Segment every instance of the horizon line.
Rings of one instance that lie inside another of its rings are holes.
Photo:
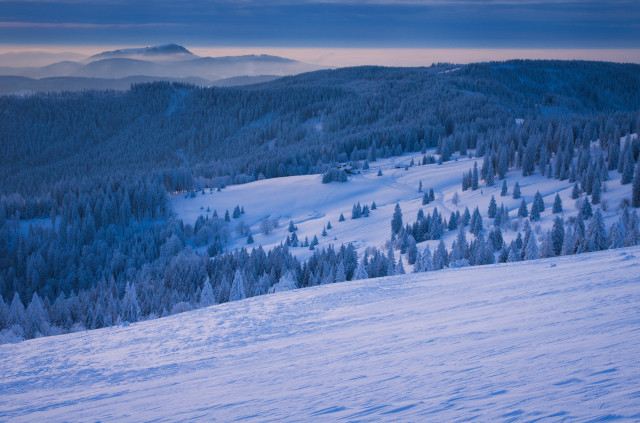
[[[194,45],[190,47],[180,43],[175,43],[183,46],[196,55],[216,57],[225,56],[235,56],[251,54],[266,54],[285,57],[312,64],[335,67],[373,65],[406,67],[429,66],[434,63],[446,63],[465,64],[479,62],[515,60],[582,60],[640,64],[640,48],[546,48],[458,47],[348,47],[252,46],[216,46]],[[141,45],[69,45],[65,44],[53,45],[32,45],[0,44],[0,54],[17,53],[82,54],[89,56],[108,50],[166,44],[165,43]]]

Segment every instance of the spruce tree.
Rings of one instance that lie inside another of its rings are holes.
[[[635,171],[632,188],[632,207],[636,208],[640,207],[640,161],[636,166]]]
[[[532,221],[536,221],[540,220],[540,207],[538,202],[534,201],[531,206],[530,219]]]
[[[593,214],[591,205],[589,200],[587,196],[585,196],[582,206],[580,210],[580,213],[583,219],[586,220],[592,217]]]
[[[521,193],[519,184],[520,183],[516,182],[513,189],[512,198],[514,199],[518,199],[521,197]]]
[[[504,179],[508,170],[508,149],[507,147],[503,147],[499,156],[498,169],[498,173],[499,179]]]
[[[402,214],[399,204],[398,202],[395,207],[394,212],[391,223],[392,234],[398,234],[402,228],[403,227]]]
[[[495,184],[494,179],[494,168],[491,160],[489,160],[487,169],[487,173],[485,179],[487,186],[492,186]]]
[[[478,189],[478,175],[477,162],[474,162],[474,167],[472,172],[471,189],[474,190],[474,191]]]
[[[345,219],[342,213],[341,213],[339,218],[339,222],[341,222],[345,221]]]
[[[563,245],[565,236],[564,222],[561,217],[556,217],[554,221],[553,227],[550,233],[551,235],[551,245],[555,255],[560,255],[562,250]]]
[[[498,259],[497,259],[499,263],[505,263],[508,261],[510,250],[506,243],[503,243],[499,253]]]
[[[569,226],[569,229],[565,231],[565,236],[563,242],[561,252],[560,254],[564,256],[565,255],[570,255],[574,254],[574,248],[575,242],[573,236],[573,232]]]
[[[254,243],[254,241],[253,237],[251,233],[249,233],[247,239],[247,244],[249,245]]]
[[[501,189],[501,193],[500,195],[504,197],[505,196],[507,195],[508,191],[506,180],[503,180],[502,188]]]
[[[636,210],[634,210],[629,217],[626,227],[624,243],[624,247],[631,246],[640,245],[640,222],[637,215]]]
[[[468,207],[465,207],[465,209],[462,215],[462,218],[460,222],[459,221],[459,226],[462,225],[463,227],[469,225],[471,217]]]
[[[137,322],[141,316],[141,312],[135,287],[134,283],[127,283],[124,296],[122,302],[122,317],[123,321],[131,323]]]
[[[393,247],[390,246],[387,253],[386,261],[387,275],[391,276],[395,274],[396,267],[396,263],[394,254]]]
[[[352,279],[355,280],[368,279],[369,277],[364,264],[364,260],[361,260],[358,264],[353,277]]]
[[[456,261],[464,259],[469,259],[469,246],[467,241],[465,232],[464,228],[459,228],[458,234],[451,251],[450,257],[450,261]]]
[[[444,268],[448,266],[448,253],[445,246],[443,241],[441,240],[433,256],[433,264],[434,270],[439,270]]]
[[[497,209],[497,204],[495,199],[493,195],[491,197],[488,209],[488,217],[490,218],[494,218],[496,217]]]
[[[534,197],[534,203],[539,211],[541,213],[545,211],[545,207],[543,198],[539,191],[537,191]]]
[[[586,251],[600,251],[608,248],[609,243],[603,217],[599,208],[597,208],[587,228],[585,236],[585,240],[587,244]]]
[[[433,259],[433,258],[432,254],[428,245],[427,245],[423,251],[420,257],[419,271],[423,272],[432,271],[434,270]]]
[[[26,330],[28,337],[47,336],[49,333],[50,324],[49,317],[40,298],[37,293],[34,293],[31,301],[26,310],[27,325]]]
[[[600,204],[601,200],[601,184],[600,177],[596,175],[596,177],[594,177],[591,191],[592,199],[592,204],[595,205]]]
[[[417,256],[418,254],[418,250],[416,245],[416,241],[413,236],[409,235],[408,238],[407,254],[407,258],[408,264],[413,265],[416,263]]]
[[[470,232],[476,235],[480,234],[483,230],[483,222],[478,207],[476,207],[473,213],[471,220],[470,228]]]
[[[552,243],[552,238],[551,231],[547,231],[546,235],[540,247],[540,258],[543,258],[554,257],[556,254],[553,248]],[[550,166],[549,169],[551,168]]]
[[[576,182],[573,187],[572,192],[572,199],[577,199],[580,197],[581,191],[577,182]]]
[[[246,295],[244,286],[245,280],[244,276],[241,270],[239,268],[235,273],[234,279],[232,284],[229,296],[229,301],[235,301],[245,299]]]
[[[616,248],[620,248],[624,247],[625,232],[623,226],[620,222],[616,222],[611,225],[608,231],[609,247],[613,249]]]
[[[621,180],[621,184],[627,184],[633,181],[634,173],[634,163],[633,154],[629,148],[629,153],[625,156],[624,163]]]
[[[199,303],[200,307],[207,307],[211,305],[216,304],[216,301],[210,281],[209,277],[207,276],[205,281],[203,285],[203,288],[200,294],[200,299]]]
[[[563,211],[562,202],[562,201],[558,193],[557,193],[555,197],[555,198],[552,210],[554,214],[560,213]]]
[[[457,214],[453,212],[452,212],[449,219],[448,225],[448,229],[450,230],[454,230],[458,228],[458,221]]]
[[[504,242],[503,238],[502,233],[499,227],[497,227],[490,233],[488,241],[490,247],[491,247],[492,251],[498,251],[502,246]]]
[[[352,219],[357,219],[361,217],[361,210],[354,204],[352,208],[351,220]]]
[[[342,282],[346,281],[346,277],[344,264],[342,260],[340,260],[336,269],[335,280],[335,282]]]
[[[524,199],[522,199],[521,204],[518,211],[518,216],[524,218],[528,216],[528,211],[526,203]]]
[[[26,322],[26,312],[22,302],[19,295],[17,291],[14,291],[14,296],[9,309],[8,322],[9,326],[16,325],[24,329]]]
[[[519,251],[512,241],[512,243],[509,248],[509,254],[508,252],[507,262],[511,263],[514,262],[518,262],[522,260],[521,255]]]
[[[540,258],[539,255],[539,251],[535,237],[532,233],[526,245],[526,247],[524,253],[524,260],[536,260]]]

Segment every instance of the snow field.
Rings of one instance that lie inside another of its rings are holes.
[[[185,421],[208,420],[235,421],[457,421],[475,418],[484,421],[603,421],[616,418],[640,420],[640,336],[640,247],[525,262],[448,270],[334,284],[250,298],[151,321],[0,346],[0,421]]]
[[[461,189],[462,174],[473,168],[475,161],[481,169],[483,159],[454,156],[453,160],[445,163],[410,167],[408,171],[394,166],[421,162],[422,155],[417,153],[377,161],[371,164],[371,170],[350,177],[347,183],[333,182],[329,184],[321,184],[321,175],[309,175],[278,178],[227,187],[220,192],[199,194],[194,198],[185,198],[184,194],[171,196],[172,206],[178,217],[193,225],[199,215],[206,216],[208,207],[222,218],[226,209],[231,213],[237,204],[245,208],[246,214],[239,219],[231,219],[231,240],[223,246],[230,251],[244,247],[251,248],[261,245],[268,250],[282,243],[289,234],[287,228],[290,219],[299,227],[297,234],[300,241],[317,236],[320,243],[316,248],[352,243],[361,257],[367,246],[383,248],[391,233],[390,223],[396,202],[400,204],[404,224],[415,222],[418,210],[422,208],[426,214],[432,212],[436,206],[447,220],[453,210],[463,212],[466,206],[472,212],[478,206],[483,219],[485,230],[494,223],[486,216],[491,195],[495,197],[498,208],[502,202],[509,211],[511,223],[518,222],[517,211],[524,197],[530,211],[535,192],[540,191],[546,207],[539,221],[530,223],[540,240],[553,225],[556,215],[551,212],[556,193],[560,194],[563,204],[562,216],[566,219],[577,214],[576,200],[571,199],[573,183],[546,178],[538,173],[523,178],[521,170],[510,170],[507,174],[508,196],[500,197],[502,181],[496,177],[494,187],[488,187],[482,180],[477,191]],[[619,205],[622,198],[631,198],[631,185],[620,185],[620,174],[613,169],[601,195],[608,208],[603,213],[607,227],[618,219]],[[375,200],[377,207],[367,218],[351,219],[351,211],[354,203],[371,205]],[[279,219],[280,227],[267,236],[260,233],[260,221],[266,217]],[[250,226],[255,242],[251,245],[246,245],[246,236],[240,236],[233,230],[241,219]],[[420,180],[424,190],[434,189],[436,201],[422,206],[422,193],[417,192]],[[292,253],[303,261],[314,253],[306,247],[291,248]],[[455,238],[458,230],[444,232],[443,238],[448,249]],[[503,236],[507,244],[517,235],[517,231],[503,229]],[[512,199],[513,187],[517,181],[520,185],[522,198]],[[433,252],[439,241],[426,241],[417,245],[421,251],[428,243]],[[327,231],[328,237],[321,237],[322,230],[330,220],[333,229]],[[457,191],[459,198],[458,204],[454,206],[452,199]],[[341,212],[345,216],[346,222],[337,222]],[[382,169],[383,175],[377,176],[378,169]],[[521,222],[517,230],[523,231]],[[412,267],[405,263],[408,272]]]

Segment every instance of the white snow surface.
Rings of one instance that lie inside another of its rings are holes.
[[[465,268],[333,284],[251,298],[136,324],[0,345],[0,420],[5,421],[312,421],[573,421],[640,420],[640,246],[624,249],[520,263]]]
[[[489,187],[481,180],[478,190],[461,191],[462,173],[472,170],[475,161],[480,171],[484,159],[454,156],[449,162],[404,168],[412,160],[420,164],[423,154],[415,153],[380,160],[371,164],[371,169],[349,177],[349,182],[321,184],[321,175],[308,175],[277,178],[230,186],[219,192],[199,194],[194,198],[185,198],[184,194],[171,195],[173,211],[186,223],[193,225],[198,216],[212,216],[214,209],[222,219],[226,210],[232,213],[236,205],[244,207],[246,214],[239,219],[231,219],[230,230],[231,239],[223,246],[230,251],[244,247],[251,249],[261,244],[267,251],[286,240],[289,220],[293,220],[299,229],[297,235],[301,242],[307,237],[311,241],[315,234],[320,242],[316,248],[352,243],[361,257],[366,247],[371,246],[384,249],[385,242],[390,239],[391,231],[390,223],[396,203],[400,203],[404,223],[414,224],[419,209],[431,214],[436,206],[447,220],[453,210],[463,212],[466,206],[472,212],[477,206],[484,219],[484,228],[489,228],[494,222],[486,216],[490,200],[494,196],[499,208],[502,202],[509,211],[512,222],[518,221],[517,212],[522,199],[512,199],[513,185],[518,182],[529,210],[537,190],[542,194],[546,209],[541,215],[541,220],[530,224],[541,242],[557,215],[551,212],[555,196],[559,192],[564,210],[561,216],[566,219],[577,214],[576,200],[571,199],[573,184],[567,180],[561,181],[540,175],[537,166],[535,175],[523,177],[521,170],[510,170],[507,174],[508,196],[500,196],[502,181],[496,177],[494,186]],[[601,197],[607,206],[603,213],[607,227],[618,220],[620,200],[631,197],[631,184],[621,185],[618,170],[611,170]],[[352,205],[357,202],[371,206],[375,200],[377,207],[367,218],[351,219]],[[265,217],[279,219],[280,227],[268,235],[260,234],[260,222]],[[235,228],[241,220],[251,228],[255,242],[251,245],[246,245],[246,237],[236,233]],[[424,190],[434,189],[436,200],[427,205],[422,205],[423,193],[417,192],[421,180]],[[289,250],[303,261],[314,253],[307,247],[296,247]],[[446,231],[443,238],[449,248],[459,231]],[[507,244],[517,235],[517,231],[503,229],[503,236]],[[439,241],[426,241],[418,245],[421,251],[428,243],[434,251]],[[332,226],[325,238],[320,234],[329,221]],[[455,205],[452,200],[457,191],[460,201]],[[345,222],[337,222],[341,212],[345,216]],[[384,176],[377,176],[378,169],[382,170]],[[517,230],[524,230],[521,221]],[[203,253],[207,247],[200,247]]]

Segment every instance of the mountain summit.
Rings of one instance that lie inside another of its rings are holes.
[[[112,58],[133,57],[159,58],[163,56],[167,56],[173,59],[178,57],[187,58],[194,58],[198,57],[181,45],[173,44],[164,44],[166,45],[154,46],[149,46],[141,48],[117,49],[119,50],[107,51],[103,52],[90,57],[89,59],[92,60]]]

